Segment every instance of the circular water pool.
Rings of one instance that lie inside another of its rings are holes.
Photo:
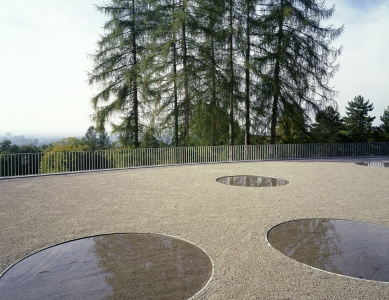
[[[330,272],[352,277],[369,280],[389,282],[389,227],[381,225],[369,223],[335,219],[317,218],[319,219],[308,219],[289,221],[275,226],[268,231],[267,239],[272,246],[284,254],[300,262],[310,266]]]
[[[111,234],[94,236],[70,241],[47,248],[28,256],[7,269],[0,277],[0,299],[130,299],[188,299],[202,289],[210,279],[212,271],[212,262],[206,253],[198,247],[191,243],[174,237],[156,234],[148,234],[129,233],[125,234]]]
[[[238,175],[234,176],[229,176],[221,177],[216,179],[217,182],[220,183],[228,185],[248,187],[263,187],[278,186],[285,185],[289,183],[289,181],[284,179],[260,176],[246,175]]]
[[[385,167],[389,167],[389,162],[359,162],[355,164],[359,165],[373,167],[383,168]]]

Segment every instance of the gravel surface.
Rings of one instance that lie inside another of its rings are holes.
[[[389,168],[375,168],[356,165],[355,161],[367,161],[366,158],[248,162],[175,166],[22,178],[0,180],[0,273],[20,259],[43,248],[72,239],[101,234],[134,232],[167,234],[188,240],[205,250],[213,261],[214,269],[210,282],[194,299],[389,299],[389,283],[367,281],[338,275],[311,268],[285,256],[268,244],[266,238],[267,230],[275,225],[289,220],[311,218],[333,218],[369,222],[389,226]],[[251,188],[224,185],[216,182],[216,178],[229,175],[253,175],[282,178],[290,181],[287,186]],[[388,157],[371,159],[379,161],[389,161]]]

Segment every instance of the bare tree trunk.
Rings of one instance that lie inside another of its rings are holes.
[[[274,78],[274,91],[272,107],[271,126],[271,139],[270,143],[275,145],[276,137],[277,116],[278,114],[278,102],[279,100],[281,87],[280,86],[280,64],[282,47],[283,29],[283,0],[281,0],[281,4],[280,13],[278,24],[278,32],[277,51],[275,67]]]
[[[173,36],[173,46],[172,44],[173,50],[173,65],[174,87],[173,85],[174,93],[174,126],[175,142],[175,146],[178,147],[179,145],[179,140],[178,142],[179,137],[178,132],[179,132],[178,123],[178,107],[177,78],[177,59],[176,38],[176,34],[174,31]],[[172,24],[174,23],[175,13],[174,9],[175,7],[175,1],[173,0],[172,7]]]
[[[185,115],[185,127],[184,131],[185,139],[185,147],[188,147],[189,141],[189,124],[190,112],[188,82],[187,58],[187,53],[186,32],[186,21],[184,19],[182,25],[182,39],[183,57],[183,61],[184,83],[184,93]],[[186,16],[186,4],[184,0],[183,8],[184,18],[187,17]]]
[[[139,148],[139,134],[138,113],[138,100],[137,79],[137,74],[135,74],[135,76],[133,86],[133,100],[134,122],[134,144],[135,148]],[[136,44],[135,23],[135,0],[132,0],[132,10],[133,16],[132,14],[133,24],[132,32],[133,46],[133,66],[136,70],[137,66],[137,51]]]
[[[233,5],[233,1],[229,0],[229,65],[230,63],[229,86],[230,90],[229,91],[229,135],[230,145],[233,146],[234,144],[234,82],[233,59],[233,22],[232,17]]]
[[[247,3],[246,20],[246,39],[245,68],[245,145],[250,145],[250,72],[249,68],[250,50],[250,12],[249,3]]]
[[[217,107],[216,98],[216,65],[214,49],[214,43],[213,34],[211,37],[211,50],[212,58],[211,56],[212,68],[212,97],[211,104],[212,112],[214,117],[211,118],[212,126],[211,124],[212,136],[211,145],[214,146],[216,145],[216,105]]]

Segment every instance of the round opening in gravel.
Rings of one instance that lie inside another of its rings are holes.
[[[126,234],[114,234],[100,235],[73,240],[44,249],[21,260],[3,273],[0,278],[0,293],[4,299],[103,299],[186,299],[194,295],[206,285],[212,275],[212,262],[206,253],[200,248],[189,242],[166,235],[154,234],[124,233]]]
[[[265,187],[278,186],[285,185],[289,183],[289,181],[284,179],[260,176],[246,175],[237,175],[235,176],[228,176],[217,178],[216,181],[223,184],[228,185],[248,187]]]
[[[389,282],[389,255],[387,250],[389,246],[389,227],[370,223],[336,219],[319,218],[311,219],[295,220],[279,224],[270,229],[268,233],[268,242],[275,248],[284,254],[300,262],[321,270],[361,279]]]
[[[358,162],[355,164],[359,165],[373,167],[383,168],[384,167],[389,167],[389,162]]]

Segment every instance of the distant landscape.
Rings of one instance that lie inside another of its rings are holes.
[[[67,136],[55,135],[33,135],[29,134],[13,135],[12,132],[6,132],[4,133],[0,133],[0,142],[2,142],[6,140],[8,140],[13,144],[19,146],[29,145],[33,145],[38,147],[42,147],[43,145],[47,145],[53,142],[58,141],[66,137]]]

